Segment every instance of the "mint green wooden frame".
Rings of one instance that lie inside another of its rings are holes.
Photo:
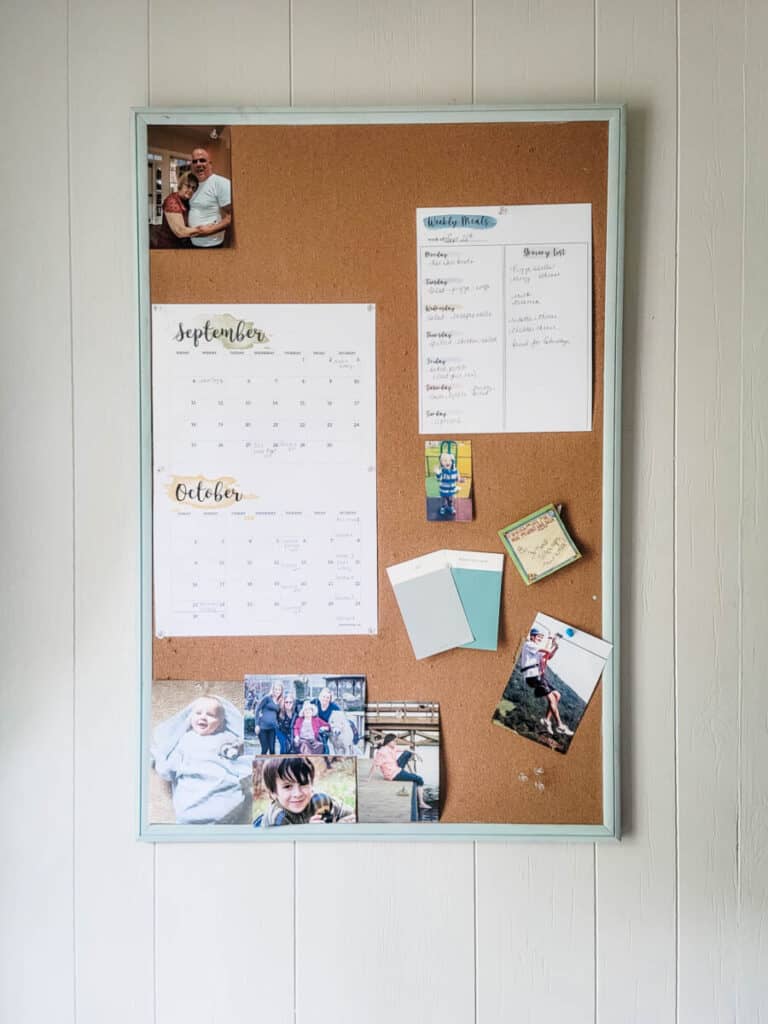
[[[538,106],[463,106],[414,108],[252,109],[139,109],[131,112],[136,172],[136,233],[138,280],[140,359],[140,551],[141,563],[140,666],[140,772],[139,837],[149,841],[248,841],[252,842],[390,840],[398,841],[475,840],[532,840],[589,841],[620,838],[619,687],[620,641],[619,637],[621,344],[626,140],[626,111],[622,105]],[[150,315],[148,228],[145,212],[147,129],[153,125],[272,125],[548,122],[605,121],[609,130],[605,298],[605,344],[603,386],[604,412],[602,557],[603,637],[613,643],[613,652],[603,676],[602,729],[603,822],[597,825],[473,824],[358,824],[346,826],[319,825],[312,828],[254,830],[251,826],[214,825],[208,826],[152,825],[148,823],[150,708],[152,673],[152,555]]]

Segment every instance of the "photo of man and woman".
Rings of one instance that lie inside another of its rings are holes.
[[[172,125],[155,125],[148,128],[147,177],[147,194],[150,249],[212,251],[231,247],[233,214],[231,176],[231,136],[229,127]]]
[[[366,680],[364,676],[312,674],[303,676],[287,675],[246,675],[244,683],[244,732],[245,750],[252,755],[301,754],[306,756],[357,757],[362,753],[365,708]]]
[[[439,820],[440,806],[440,743],[439,706],[436,702],[398,702],[369,703],[366,708],[365,755],[357,760],[358,796],[358,817],[360,822],[434,822]]]
[[[567,752],[611,652],[611,644],[576,629],[567,624],[539,613],[520,647],[513,670],[492,718],[493,722],[560,753]]]

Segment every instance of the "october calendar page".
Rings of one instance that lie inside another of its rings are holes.
[[[377,630],[375,383],[375,307],[361,304],[313,305],[155,305],[152,310],[153,459],[153,549],[155,592],[155,629],[157,636],[331,635],[372,634]]]

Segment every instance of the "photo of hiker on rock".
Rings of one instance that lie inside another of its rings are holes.
[[[561,753],[567,752],[609,657],[611,644],[543,614],[539,614],[521,644],[515,664],[500,701],[493,715],[493,722]]]

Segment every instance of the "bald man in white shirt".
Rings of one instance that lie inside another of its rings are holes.
[[[230,180],[213,172],[213,166],[208,151],[203,148],[195,148],[192,152],[191,167],[192,173],[198,178],[198,187],[189,202],[188,222],[190,227],[221,223],[222,230],[216,233],[191,237],[192,246],[204,248],[221,246],[225,242],[226,230],[231,223],[232,212]]]

